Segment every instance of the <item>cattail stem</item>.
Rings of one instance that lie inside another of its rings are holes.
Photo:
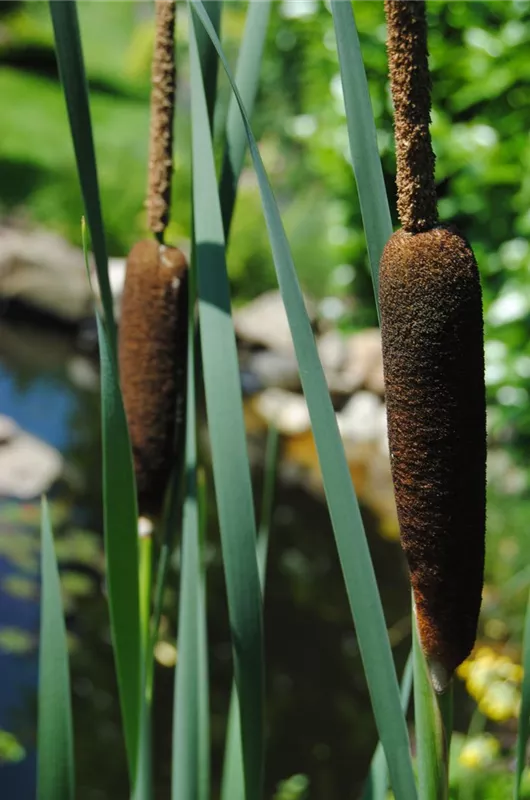
[[[391,88],[394,107],[397,169],[398,211],[403,229],[413,233],[429,230],[437,224],[438,219],[434,173],[435,161],[429,129],[431,104],[431,82],[428,64],[426,11],[425,0],[385,0],[385,11],[387,22],[387,43]]]
[[[148,227],[161,241],[169,220],[171,193],[173,136],[173,125],[176,83],[175,46],[174,38],[176,11],[176,0],[156,0],[156,25],[155,42],[152,66],[151,111],[149,155],[149,169],[147,205],[148,209]]]

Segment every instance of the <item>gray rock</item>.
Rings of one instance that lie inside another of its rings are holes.
[[[339,395],[350,395],[362,388],[380,396],[384,395],[384,383],[380,332],[378,328],[374,328],[352,334],[345,338],[337,331],[331,330],[318,339],[318,348],[329,388],[332,394]]]
[[[320,337],[317,344],[319,355],[325,374],[328,387],[332,395],[344,396],[352,393],[356,387],[345,373],[344,369],[346,362],[347,351],[345,338],[339,332],[334,330],[330,330]]]
[[[237,336],[245,342],[256,345],[260,345],[272,350],[289,353],[293,352],[293,343],[283,302],[279,290],[265,293],[234,313],[234,323]],[[306,305],[311,321],[315,320],[315,305],[306,299]]]
[[[358,391],[337,415],[338,423],[342,438],[347,442],[365,442],[369,441],[385,444],[387,435],[386,412],[385,406],[377,396],[367,391]]]
[[[399,533],[391,474],[387,430],[386,407],[379,397],[366,391],[358,391],[337,416],[339,427],[341,433],[348,462],[358,495],[378,516],[382,535],[393,540]]]
[[[56,234],[41,230],[28,231],[0,226],[0,298],[18,301],[65,321],[75,323],[94,315],[94,292],[99,297],[99,289],[96,270],[91,254],[89,259],[93,290],[87,278],[84,255],[81,249],[73,247]],[[125,277],[126,257],[108,257],[109,279],[113,296],[116,318],[119,318]],[[189,242],[179,242],[179,246],[189,258]]]
[[[99,370],[95,362],[81,355],[74,355],[67,363],[67,374],[72,384],[78,389],[82,391],[94,394],[98,393],[100,386],[100,379]]]
[[[92,313],[93,305],[92,295],[86,273],[83,254],[81,250],[71,246],[60,237],[55,234],[40,230],[28,232],[0,226],[0,297],[11,300],[16,300],[68,322],[76,322]]]
[[[345,339],[337,330],[330,330],[320,337],[317,343],[319,355],[326,375],[330,374],[339,373],[343,368],[345,364],[347,353]]]
[[[114,308],[116,319],[120,319],[121,305],[122,300],[126,269],[126,258],[113,257],[108,259],[108,264],[109,280],[113,297],[114,304]]]
[[[15,422],[10,418],[4,415],[0,415],[0,446],[7,443],[16,435],[17,431],[17,426]]]
[[[343,379],[350,387],[351,392],[363,388],[380,396],[384,395],[384,383],[380,332],[378,328],[373,328],[350,335],[346,341],[346,359],[340,374]]]
[[[63,458],[57,450],[41,440],[20,429],[10,418],[0,415],[0,497],[7,497],[27,500],[37,497],[48,490],[62,474],[64,466]]]
[[[266,422],[275,426],[280,433],[291,436],[310,430],[310,421],[309,414],[305,400],[302,395],[290,392],[277,388],[269,388],[253,399],[253,407],[257,414]]]
[[[255,376],[258,385],[263,389],[271,387],[277,387],[283,389],[296,390],[300,388],[300,380],[297,361],[294,353],[282,352],[271,350],[259,350],[249,354],[246,360],[245,369]]]

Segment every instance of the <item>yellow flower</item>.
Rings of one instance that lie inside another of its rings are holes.
[[[516,687],[509,683],[504,681],[494,681],[488,688],[479,703],[479,707],[480,711],[493,720],[500,722],[505,721],[513,717],[518,715],[520,703],[520,694]]]
[[[159,640],[155,646],[154,655],[157,662],[166,667],[173,667],[177,662],[177,649],[173,644],[162,640]]]
[[[465,680],[467,689],[477,702],[481,711],[492,720],[499,721],[504,721],[518,714],[520,703],[520,686],[523,676],[523,670],[520,665],[515,663],[506,655],[497,654],[492,648],[483,646],[477,649],[461,666],[458,671],[459,676]]]
[[[465,744],[459,756],[459,763],[466,768],[473,770],[482,769],[491,765],[500,751],[500,746],[498,740],[490,734],[482,734],[471,739]]]
[[[497,660],[496,669],[500,677],[513,682],[518,683],[522,682],[524,670],[522,666],[514,663],[506,656],[500,656]]]

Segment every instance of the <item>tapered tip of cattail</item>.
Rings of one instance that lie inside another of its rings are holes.
[[[402,542],[410,569],[420,640],[436,683],[441,688],[473,647],[481,601],[484,559],[486,462],[486,424],[482,309],[479,273],[471,248],[460,234],[449,228],[439,227],[416,235],[400,230],[394,233],[385,248],[381,262],[379,296],[391,464]]]
[[[147,204],[149,229],[156,234],[162,234],[168,224],[171,198],[173,131],[173,124],[176,84],[175,53],[174,33],[175,29],[176,0],[157,0],[155,7],[156,19],[155,44],[152,65],[151,113],[149,155],[149,178]]]
[[[452,678],[452,673],[449,672],[443,664],[434,660],[428,660],[427,664],[433,688],[437,694],[443,694],[449,686]]]
[[[385,11],[387,22],[387,45],[392,96],[395,115],[394,119],[396,144],[398,204],[399,218],[404,229],[413,232],[430,230],[438,221],[436,192],[434,176],[435,160],[429,128],[431,105],[431,80],[428,66],[427,29],[425,2],[418,0],[385,0]]]
[[[184,405],[185,391],[187,344],[187,261],[180,250],[160,245],[155,241],[146,240],[135,244],[128,257],[119,333],[119,366],[121,386],[133,452],[140,516],[157,516],[161,510],[168,481],[175,459],[176,420]]]

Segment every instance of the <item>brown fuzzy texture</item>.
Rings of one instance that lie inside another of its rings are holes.
[[[173,134],[173,125],[176,79],[174,32],[175,28],[176,0],[156,0],[156,24],[155,43],[152,66],[152,76],[150,125],[148,206],[148,226],[153,233],[161,235],[168,225],[171,196]]]
[[[453,229],[438,227],[425,233],[411,234],[399,229],[385,246],[381,262],[379,295],[391,465],[403,545],[409,565],[422,647],[427,657],[444,668],[449,677],[470,652],[475,640],[483,580],[485,521],[486,454],[486,422],[481,288],[474,254],[464,238]]]
[[[175,440],[177,417],[182,417],[185,400],[187,341],[187,262],[180,250],[163,246],[152,240],[146,240],[135,244],[128,257],[119,333],[119,363],[120,379],[132,445],[137,485],[140,515],[156,516],[160,513],[169,476],[172,469],[178,444]]]
[[[387,22],[387,45],[392,96],[393,100],[397,167],[398,211],[402,226],[407,231],[418,232],[427,230],[435,226],[438,220],[434,177],[435,161],[429,129],[431,102],[431,82],[428,65],[427,30],[424,0],[385,0],[385,10]]]

